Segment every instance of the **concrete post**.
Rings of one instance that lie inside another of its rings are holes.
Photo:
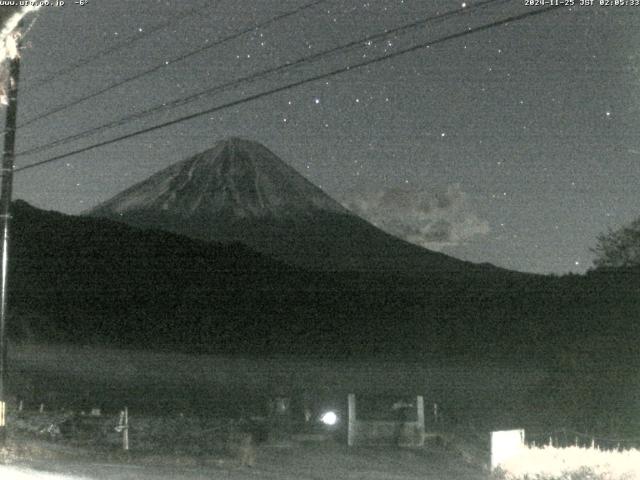
[[[123,417],[123,450],[125,451],[129,451],[129,423],[128,408],[126,407],[124,408]]]
[[[416,402],[417,412],[417,428],[419,437],[418,439],[418,446],[424,446],[425,430],[425,422],[424,405],[424,401],[423,396],[417,396]]]
[[[355,441],[356,427],[356,399],[355,394],[348,394],[348,446],[353,446]]]

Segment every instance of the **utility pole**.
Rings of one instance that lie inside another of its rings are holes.
[[[20,33],[20,25],[7,37],[6,42],[10,42],[8,50],[13,52],[9,67],[9,75],[7,89],[7,106],[4,137],[4,150],[1,167],[0,194],[0,224],[2,228],[0,294],[0,446],[5,446],[7,437],[6,416],[7,395],[6,391],[7,355],[7,342],[6,333],[8,302],[9,234],[10,212],[15,154],[15,145],[17,110],[17,100],[20,63],[20,57],[18,52]]]

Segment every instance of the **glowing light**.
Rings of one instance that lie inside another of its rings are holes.
[[[17,49],[14,49],[17,34],[16,30],[21,19],[28,13],[39,9],[39,6],[31,6],[27,7],[24,7],[19,11],[10,17],[4,24],[0,33],[0,40],[3,44],[0,53],[0,61],[3,61],[7,58],[15,58],[17,55]],[[5,43],[9,40],[9,44]],[[7,51],[8,49],[13,51]]]
[[[36,10],[41,7],[32,6],[28,7],[23,7],[17,12],[7,19],[1,27],[0,34],[0,65],[0,77],[7,76],[5,60],[10,59],[16,59],[19,55],[18,42],[22,33],[17,29],[21,19],[28,13]],[[8,104],[8,98],[4,86],[0,86],[0,103],[4,105]]]
[[[330,426],[332,426],[336,424],[338,420],[336,413],[332,411],[328,411],[323,414],[320,419],[323,424]]]

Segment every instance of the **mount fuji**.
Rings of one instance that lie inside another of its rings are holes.
[[[469,263],[410,244],[384,232],[347,210],[261,144],[240,138],[230,138],[218,142],[213,148],[174,164],[90,210],[85,215],[112,219],[137,227],[164,230],[200,240],[220,242],[240,242],[258,251],[293,265],[313,270],[336,271],[377,271],[422,274],[439,271],[452,273],[485,270],[488,266]]]

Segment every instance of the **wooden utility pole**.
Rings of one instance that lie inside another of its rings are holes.
[[[20,61],[18,51],[20,31],[20,26],[9,35],[13,37],[5,41],[10,42],[15,42],[15,50],[11,44],[14,54],[10,60],[7,90],[7,106],[4,136],[4,150],[1,168],[0,193],[0,223],[2,230],[0,288],[0,447],[6,443],[6,411],[7,399],[6,384],[7,362],[7,338],[6,333],[8,303],[9,231],[11,199],[12,195],[13,174],[15,155],[15,145],[17,110],[17,101]]]

